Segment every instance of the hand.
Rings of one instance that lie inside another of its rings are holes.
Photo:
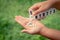
[[[32,34],[36,34],[40,33],[41,29],[45,27],[43,24],[36,20],[34,20],[33,19],[32,24],[35,24],[35,26],[31,26],[27,25],[29,23],[30,19],[25,18],[21,16],[16,16],[15,19],[18,23],[22,25],[25,29],[22,30],[22,32]]]
[[[32,15],[37,15],[37,14],[46,10],[52,7],[53,3],[48,1],[43,1],[45,2],[41,2],[34,4],[31,8],[30,6],[29,10],[33,10],[34,11]]]

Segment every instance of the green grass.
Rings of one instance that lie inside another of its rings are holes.
[[[30,16],[28,14],[28,8],[34,4],[35,3],[40,1],[41,3],[41,0],[0,0],[0,40],[48,40],[48,39],[42,36],[38,35],[31,35],[19,32],[24,28],[14,20],[15,16],[20,15],[26,17]],[[57,10],[56,14],[52,14],[52,15],[46,17],[45,19],[41,20],[41,22],[45,24],[47,27],[55,29],[60,30],[60,12],[58,11]]]

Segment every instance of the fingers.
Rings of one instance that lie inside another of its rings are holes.
[[[39,8],[38,10],[34,11],[35,12],[31,15],[35,15],[34,16],[48,9],[44,8]]]
[[[41,12],[45,11],[47,9],[40,6],[42,5],[38,6],[35,5],[30,8],[29,9],[29,10],[33,10],[33,14],[32,15],[34,16]]]
[[[29,10],[33,10],[33,11],[37,10],[40,6],[35,4],[34,6],[33,4],[33,6],[29,8]]]
[[[25,26],[28,22],[29,21],[25,18],[21,16],[17,16],[16,15],[15,20],[25,28],[29,28]]]

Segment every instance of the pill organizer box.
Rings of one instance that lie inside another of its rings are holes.
[[[38,20],[44,18],[42,17],[46,17],[48,15],[53,14],[57,11],[56,10],[55,8],[51,8],[43,12],[39,13],[35,16],[32,16],[33,11],[31,10],[29,10],[29,18],[33,18]]]

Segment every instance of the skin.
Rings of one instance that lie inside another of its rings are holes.
[[[56,8],[56,9],[60,10],[60,0],[55,1],[57,0],[48,0],[46,1],[37,3],[30,7],[29,10],[33,10],[34,11],[32,15],[34,16],[41,12],[42,12],[52,7],[52,8]]]
[[[36,34],[44,36],[52,40],[60,40],[60,31],[58,30],[48,28],[43,24],[37,20],[34,19],[32,22],[32,24],[33,24],[37,25],[35,27],[33,26],[30,27],[30,26],[26,24],[29,23],[30,19],[22,17],[23,16],[16,16],[15,19],[18,23],[22,25],[24,29],[20,32],[22,32],[30,34]],[[31,15],[35,15],[38,14],[38,13],[46,10],[52,7],[57,8],[55,9],[60,9],[60,0],[48,0],[46,1],[34,4],[33,6],[28,9],[30,10],[34,10],[34,13]]]
[[[29,23],[30,19],[25,18],[21,16],[16,16],[15,19],[18,23],[22,25],[24,28],[21,32],[27,33],[30,34],[36,34],[44,36],[50,39],[59,40],[60,40],[60,31],[52,29],[45,27],[45,25],[38,21],[34,19],[32,22],[32,24],[36,24],[36,26],[35,27],[31,26],[31,27],[28,25],[26,24]]]

